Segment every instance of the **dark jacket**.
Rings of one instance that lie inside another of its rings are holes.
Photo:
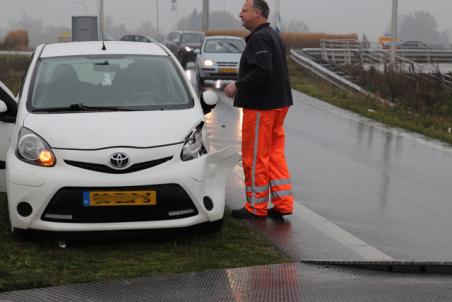
[[[286,59],[286,48],[278,33],[271,28],[268,23],[258,26],[246,39],[247,45],[242,55],[240,63],[239,77],[236,83],[237,91],[234,101],[234,106],[243,108],[264,110],[280,108],[289,106],[293,104]]]

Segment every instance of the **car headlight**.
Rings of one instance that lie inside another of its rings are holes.
[[[49,145],[45,140],[38,135],[32,131],[24,127],[20,129],[19,135],[18,142],[16,150],[16,154],[20,160],[30,164],[46,167],[53,167],[56,163],[56,158]]]
[[[214,62],[212,60],[208,59],[207,59],[203,61],[203,65],[206,66],[213,66],[214,64]]]
[[[193,49],[190,47],[186,46],[185,49],[187,52],[191,52]]]
[[[202,129],[205,122],[201,122],[186,138],[182,149],[181,156],[182,161],[188,161],[199,157],[207,153],[207,151],[204,146],[202,136]]]

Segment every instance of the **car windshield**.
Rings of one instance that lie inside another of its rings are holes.
[[[209,53],[242,53],[245,47],[245,44],[243,40],[235,39],[211,39],[207,40],[204,48],[204,52]]]
[[[38,64],[31,96],[28,104],[31,111],[45,111],[49,108],[56,112],[58,108],[67,110],[71,109],[86,110],[90,109],[131,110],[155,110],[192,108],[193,101],[182,78],[182,74],[178,72],[170,58],[165,56],[133,55],[125,55],[123,56],[107,56],[42,58]]]
[[[202,33],[186,33],[182,34],[182,40],[183,42],[194,43],[202,43],[204,37]]]

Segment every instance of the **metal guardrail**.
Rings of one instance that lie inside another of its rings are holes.
[[[343,40],[321,40],[320,43],[321,58],[325,61],[331,62],[335,64],[344,65],[356,63],[376,63],[385,64],[390,55],[390,51],[375,47],[373,44],[356,40],[351,40],[345,39]],[[402,63],[408,63],[405,61],[410,61],[414,63],[425,63],[429,64],[440,63],[452,63],[452,49],[426,48],[428,49],[396,49],[396,59]]]
[[[428,80],[439,81],[444,88],[452,90],[452,75],[445,74],[440,72],[438,66],[434,64],[447,63],[452,64],[452,49],[398,49],[396,53],[396,65],[400,71],[421,75]],[[364,43],[357,40],[321,40],[320,59],[327,62],[338,65],[362,64],[380,64],[385,65],[390,62],[390,52],[382,49],[373,47],[368,43]],[[313,49],[312,52],[308,49],[304,49],[305,52],[318,56],[318,49]]]
[[[365,90],[358,85],[332,72],[326,68],[321,65],[317,63],[307,55],[306,55],[301,51],[296,51],[292,49],[290,52],[291,57],[294,61],[335,86],[347,91],[358,92],[369,96],[369,92]]]
[[[425,80],[438,82],[446,89],[452,90],[452,75],[446,74],[439,72],[438,67],[433,64],[421,64],[400,56],[396,56],[396,62],[399,70],[415,76],[422,76]],[[300,50],[292,50],[293,53],[303,56],[305,60],[298,58],[297,62],[310,70],[330,82],[331,76],[325,76],[323,72],[321,73],[320,69],[311,63],[305,63],[304,61],[308,59],[322,68],[327,70],[331,73],[333,72],[317,63],[321,61],[328,62],[334,65],[339,65],[330,57],[322,54],[322,48],[307,48]],[[355,54],[352,60],[348,60],[349,62],[359,64],[380,64],[385,65],[389,63],[389,53],[380,49],[368,49],[359,52],[359,57],[358,55],[358,50],[350,49],[348,54]],[[337,86],[340,86],[336,83],[331,83]]]

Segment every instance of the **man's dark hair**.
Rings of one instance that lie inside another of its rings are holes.
[[[262,15],[265,19],[269,19],[268,18],[270,11],[268,4],[265,0],[253,0],[253,6],[261,11]]]

